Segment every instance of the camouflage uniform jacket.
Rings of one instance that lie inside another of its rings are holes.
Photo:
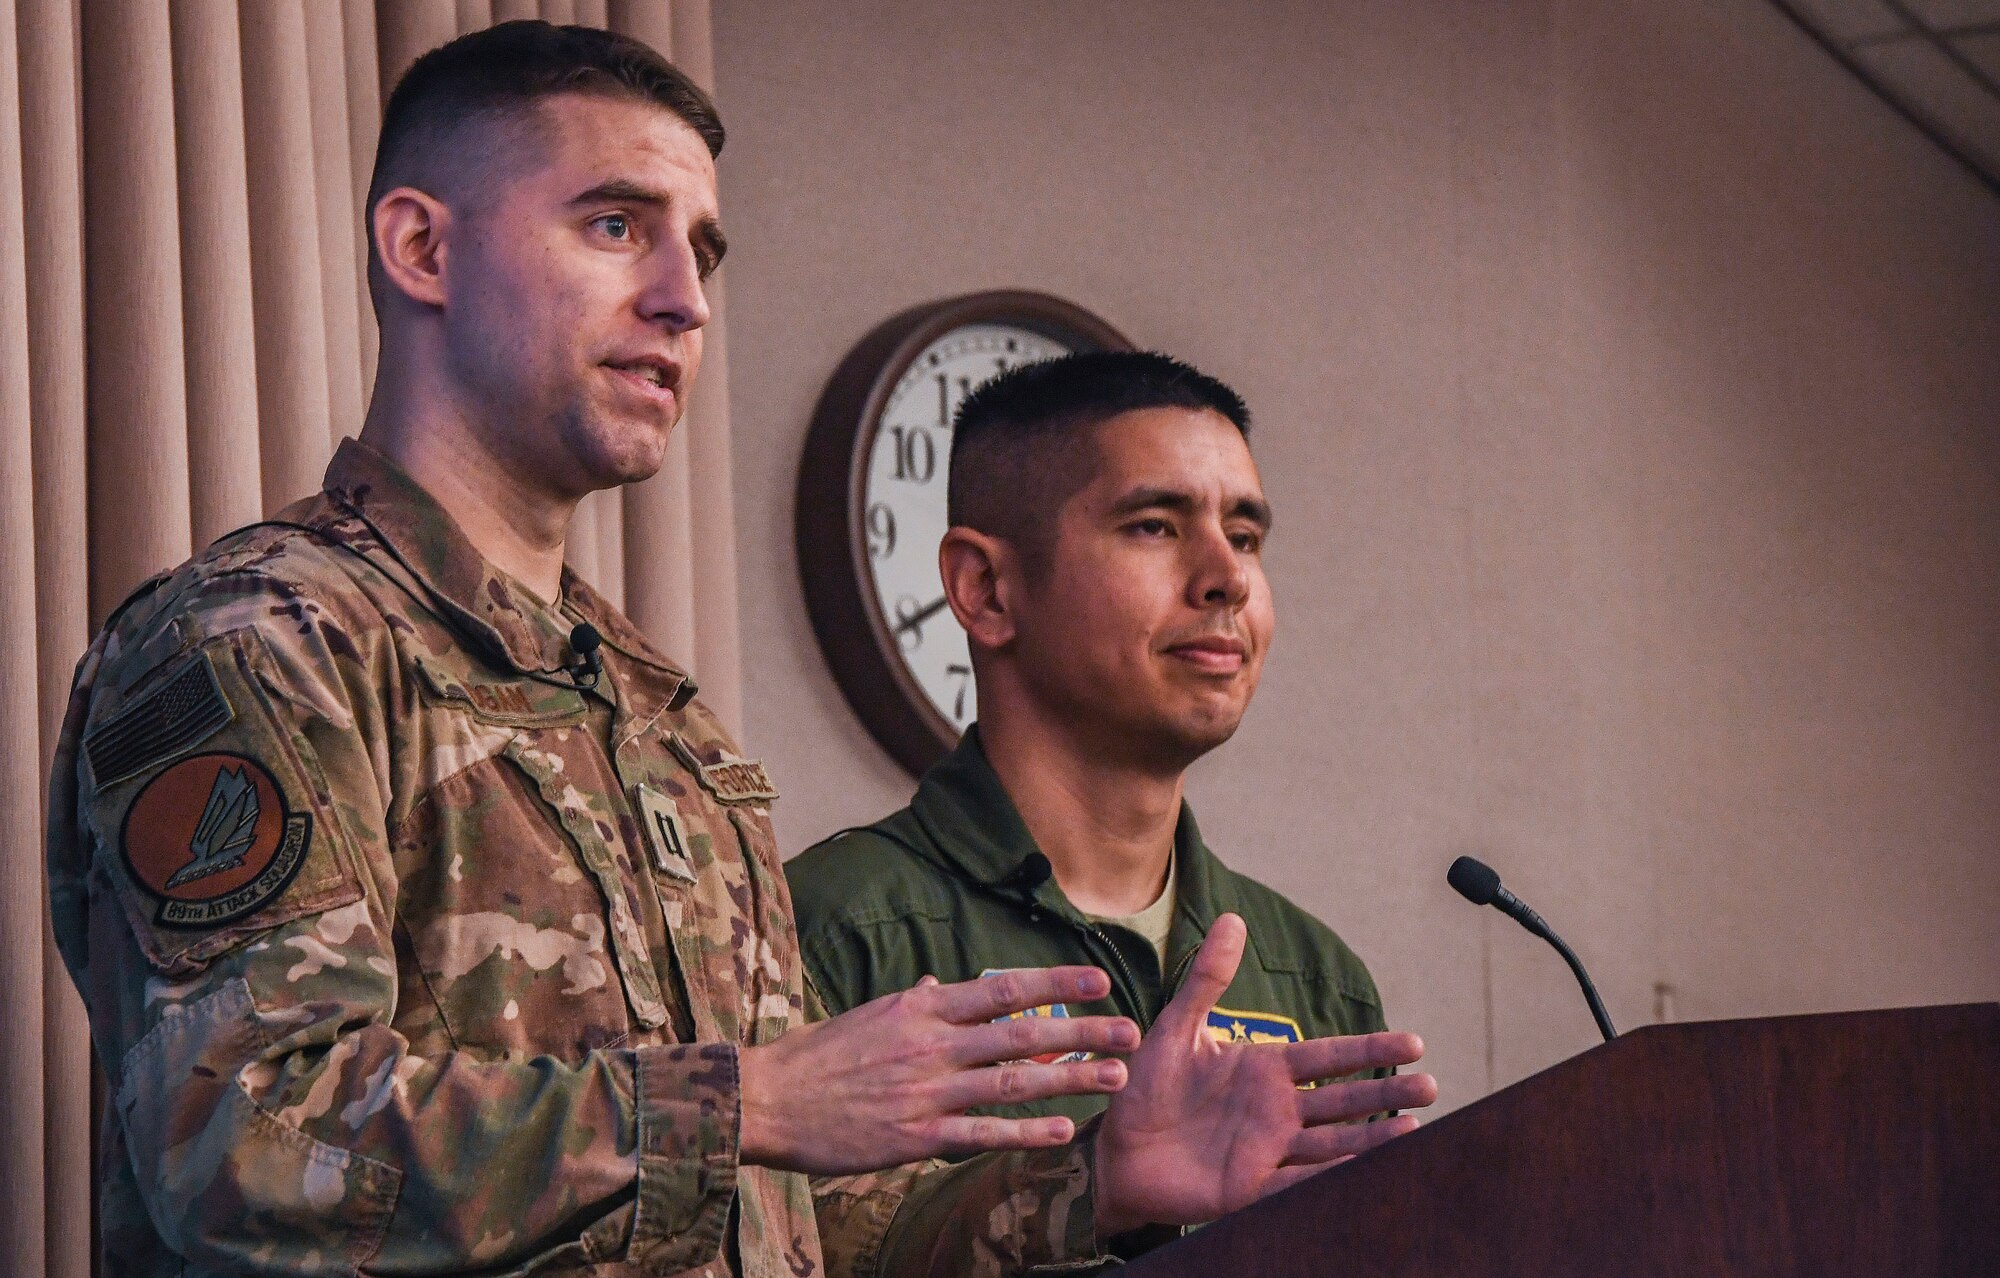
[[[688,680],[587,584],[567,573],[554,609],[482,559],[439,506],[381,455],[350,441],[334,457],[323,493],[219,541],[180,569],[150,580],[114,616],[81,660],[51,783],[48,855],[53,921],[62,956],[86,1000],[109,1088],[102,1137],[100,1236],[108,1274],[638,1274],[993,1273],[1090,1255],[1093,1245],[1087,1146],[826,1181],[739,1164],[738,1054],[820,1013],[807,1003],[762,766],[740,759]],[[602,677],[572,679],[568,635],[578,621],[602,633]]]

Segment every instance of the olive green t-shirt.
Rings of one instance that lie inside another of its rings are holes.
[[[1134,931],[1087,918],[1066,899],[979,744],[976,726],[950,755],[925,775],[910,806],[870,826],[841,832],[805,851],[786,865],[807,975],[830,1012],[839,1013],[876,997],[911,987],[927,974],[949,984],[1006,968],[1086,963],[1103,967],[1113,979],[1110,997],[1095,1002],[1049,1005],[1032,1015],[1123,1014],[1148,1028],[1184,976],[1210,923],[1222,912],[1237,912],[1248,925],[1249,939],[1237,976],[1207,1020],[1210,1033],[1229,1040],[1270,1041],[1372,1032],[1386,1028],[1378,993],[1363,963],[1330,929],[1271,889],[1229,869],[1205,847],[1191,811],[1184,804],[1176,830],[1171,914],[1164,954]],[[1062,1113],[1080,1121],[1104,1108],[1103,1097],[1067,1097],[982,1111],[1014,1116]]]

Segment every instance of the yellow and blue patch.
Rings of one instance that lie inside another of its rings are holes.
[[[1216,1007],[1207,1014],[1206,1027],[1211,1037],[1219,1042],[1265,1043],[1302,1041],[1302,1032],[1297,1020],[1274,1013],[1242,1011]]]
[[[1302,1029],[1296,1020],[1274,1013],[1241,1011],[1218,1007],[1209,1011],[1205,1027],[1213,1040],[1223,1043],[1286,1043],[1303,1041]],[[1317,1084],[1309,1082],[1300,1084],[1300,1090],[1313,1090]]]
[[[994,1018],[993,1024],[1009,1020],[1038,1017],[1061,1019],[1067,1019],[1071,1016],[1065,1003],[1040,1005]],[[1092,1059],[1092,1053],[1081,1051],[1063,1053],[1046,1053],[1027,1058],[1031,1062],[1044,1064],[1078,1062]],[[981,979],[1008,971],[1024,969],[986,969],[980,973]]]

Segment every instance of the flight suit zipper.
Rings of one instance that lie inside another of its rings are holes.
[[[1138,982],[1117,947],[1106,933],[1093,923],[1064,919],[1061,920],[1097,942],[1101,949],[1109,954],[1118,976],[1123,978],[1127,1003],[1133,1008],[1142,1033],[1150,1027],[1153,1018],[1138,995]],[[1042,905],[1030,898],[1026,903],[1028,921],[1032,925],[1047,912]]]
[[[1151,1028],[1153,1017],[1138,995],[1137,981],[1116,945],[1104,931],[1095,924],[1084,924],[1084,929],[1108,952],[1123,979],[1130,1003],[1136,1009],[1142,1034]]]
[[[1138,996],[1138,984],[1135,976],[1115,943],[1103,929],[1092,923],[1071,924],[1096,941],[1103,950],[1109,953],[1113,965],[1123,980],[1129,1003],[1136,1011],[1142,1034],[1151,1029],[1155,1018]],[[1198,945],[1182,957],[1162,986],[1164,1001],[1171,1001],[1199,953]]]
[[[1150,1029],[1155,1019],[1140,997],[1136,978],[1117,946],[1103,929],[1094,923],[1063,920],[1097,942],[1101,949],[1109,954],[1117,975],[1123,978],[1127,1001],[1135,1010],[1142,1033]],[[1182,957],[1162,987],[1165,1001],[1171,1000],[1199,952],[1198,945]],[[1033,925],[1047,910],[1031,898],[1027,903],[1028,921]]]
[[[1174,972],[1164,987],[1166,1000],[1171,1001],[1199,953],[1200,944],[1189,950],[1175,966]]]

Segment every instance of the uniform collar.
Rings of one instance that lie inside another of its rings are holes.
[[[695,692],[691,678],[660,654],[625,616],[566,566],[561,571],[561,601],[552,608],[510,575],[485,560],[450,515],[429,493],[384,454],[351,437],[341,442],[324,475],[326,497],[359,522],[414,576],[438,609],[490,659],[526,673],[555,673],[574,660],[567,639],[575,621],[587,621],[599,631],[605,646],[673,678],[676,684],[666,695],[671,705],[682,705]]]
[[[911,806],[935,853],[961,873],[1000,892],[1026,883],[1025,862],[1040,851],[982,748],[976,724],[968,729],[955,749],[925,774]],[[1183,801],[1175,832],[1177,919],[1184,917],[1200,934],[1215,917],[1213,857],[1203,841],[1190,807]],[[1033,903],[1078,922],[1084,921],[1051,877],[1032,893]]]

